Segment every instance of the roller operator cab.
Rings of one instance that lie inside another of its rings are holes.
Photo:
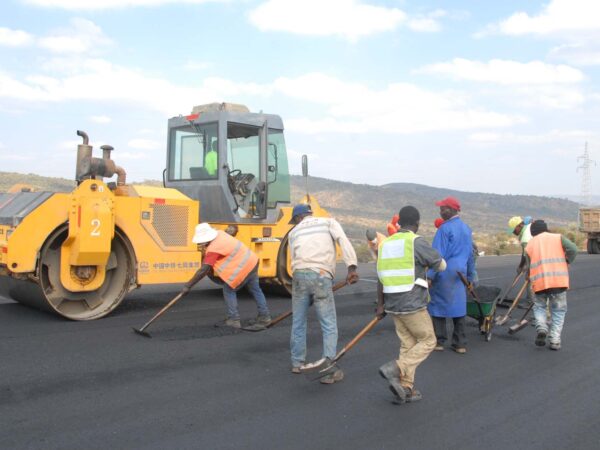
[[[200,201],[200,219],[214,223],[275,223],[281,206],[290,206],[290,190],[288,164],[282,121],[279,116],[259,113],[250,113],[246,106],[227,104],[212,104],[195,107],[190,115],[175,117],[169,120],[169,133],[165,185],[177,189],[189,197]]]
[[[166,187],[174,188],[200,203],[200,213],[199,222],[210,222],[215,228],[223,229],[234,223],[238,228],[237,237],[259,256],[259,275],[263,284],[277,284],[289,291],[292,287],[287,250],[287,234],[291,228],[290,179],[282,118],[276,115],[250,112],[246,106],[227,103],[215,103],[194,107],[190,115],[174,117],[168,122],[168,140],[167,163],[163,181]],[[305,198],[312,206],[315,215],[328,215],[313,198]]]

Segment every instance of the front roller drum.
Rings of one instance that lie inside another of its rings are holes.
[[[18,281],[8,277],[4,281],[9,283],[8,296],[20,303],[39,309],[54,312],[68,319],[75,320],[91,320],[103,317],[108,314],[118,306],[128,292],[135,286],[134,275],[134,262],[131,249],[123,235],[116,230],[111,245],[111,253],[106,268],[106,275],[103,283],[97,290],[86,292],[73,292],[66,289],[60,281],[60,262],[61,246],[68,234],[68,226],[63,226],[55,231],[48,239],[41,249],[37,272],[38,282],[28,281]]]

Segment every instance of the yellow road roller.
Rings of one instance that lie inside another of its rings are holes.
[[[87,135],[81,131],[76,132],[83,140],[76,150],[76,188],[70,193],[33,192],[29,190],[0,194],[0,294],[24,304],[54,312],[73,320],[91,320],[105,316],[118,306],[129,291],[146,284],[185,283],[201,265],[201,255],[191,240],[195,224],[207,221],[220,230],[235,224],[238,238],[259,256],[259,276],[262,282],[291,290],[287,237],[291,212],[288,165],[281,119],[277,116],[250,112],[245,106],[222,103],[195,107],[191,115],[170,118],[166,168],[163,173],[164,187],[127,185],[125,170],[111,159],[112,146],[102,145],[102,158],[95,157]],[[327,216],[315,199],[307,194],[315,215]],[[306,160],[302,169],[306,177]],[[107,180],[116,175],[116,182]]]

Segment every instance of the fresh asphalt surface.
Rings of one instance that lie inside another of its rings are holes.
[[[481,339],[474,321],[469,319],[467,355],[459,355],[449,350],[433,353],[417,370],[417,385],[424,395],[421,403],[395,405],[386,383],[377,373],[378,366],[397,356],[399,346],[390,317],[385,319],[340,361],[347,378],[338,384],[325,386],[290,373],[289,346],[290,319],[265,332],[224,332],[211,326],[225,314],[220,290],[209,282],[203,283],[148,329],[154,337],[150,340],[133,333],[130,327],[143,325],[180,287],[163,285],[133,292],[112,316],[92,322],[71,322],[9,302],[0,301],[0,448],[87,449],[127,448],[162,449],[281,448],[432,449],[599,449],[600,445],[600,306],[598,299],[600,256],[581,254],[571,269],[572,290],[568,294],[569,309],[563,334],[563,349],[557,352],[533,346],[534,330],[531,326],[511,337],[505,328],[496,328],[491,343]],[[363,281],[336,294],[340,348],[373,317],[374,282]],[[512,280],[518,257],[481,257],[478,262],[481,283],[502,286]],[[320,331],[313,315],[309,325],[309,361],[320,358]],[[274,316],[290,308],[290,300],[269,294],[269,303]],[[245,295],[239,299],[243,318],[255,315],[254,302]],[[361,265],[360,274],[367,280],[375,280],[374,264]]]

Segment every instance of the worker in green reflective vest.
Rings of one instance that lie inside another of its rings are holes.
[[[393,318],[397,334],[401,342],[399,359],[390,361],[379,368],[380,376],[388,380],[390,389],[396,396],[397,403],[414,402],[421,399],[421,393],[414,388],[415,371],[421,362],[425,360],[435,347],[436,338],[431,318],[427,310],[429,296],[426,275],[429,268],[439,272],[445,270],[446,262],[434,248],[423,238],[415,234],[419,227],[420,217],[419,211],[414,206],[404,206],[399,213],[400,230],[384,240],[379,247],[377,263],[378,283],[378,300],[377,313],[379,317],[389,313]]]
[[[218,152],[217,154],[218,146],[218,141],[214,140],[212,143],[212,149],[208,151],[205,155],[204,162],[204,166],[209,176],[215,177],[217,173],[218,163]]]

